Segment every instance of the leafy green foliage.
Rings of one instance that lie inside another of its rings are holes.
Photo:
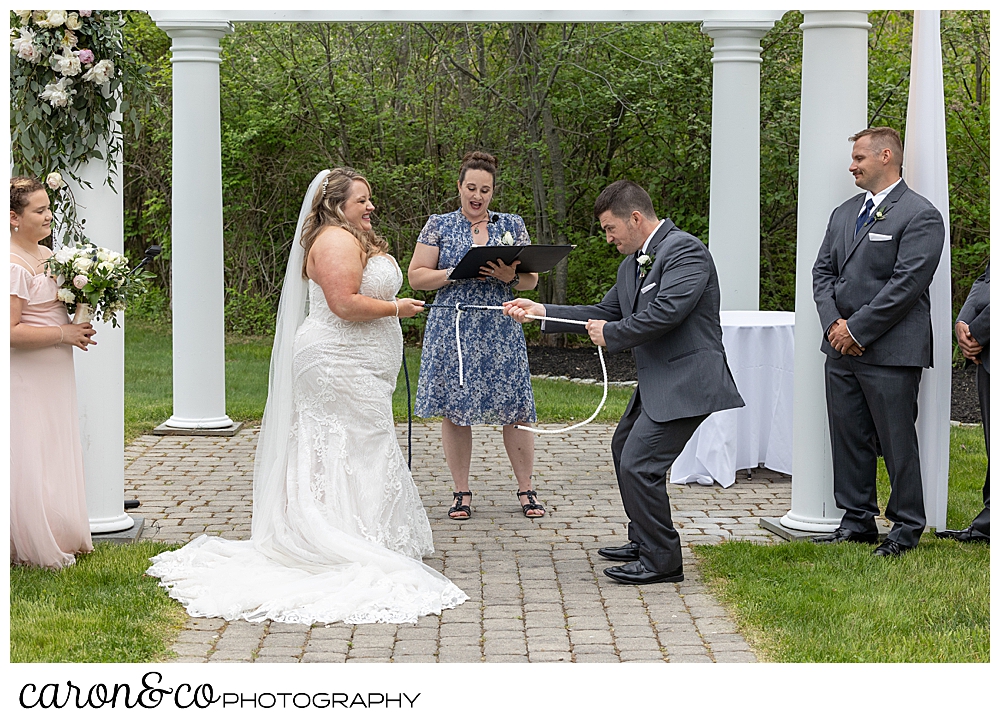
[[[54,11],[21,11],[9,13],[18,51],[11,48],[10,91],[10,124],[13,173],[42,179],[54,171],[76,179],[78,167],[90,160],[105,160],[108,168],[108,183],[114,186],[115,158],[123,150],[123,126],[130,126],[137,134],[139,118],[134,103],[146,101],[143,70],[123,41],[125,18],[122,12],[102,10],[81,18],[76,12]],[[67,243],[86,239],[70,189],[49,188]],[[113,117],[116,111],[122,115],[119,122]],[[63,13],[56,22],[53,13]]]
[[[241,24],[222,41],[222,136],[226,286],[276,303],[304,188],[318,170],[337,165],[355,166],[373,182],[376,226],[404,268],[427,215],[456,209],[458,161],[466,151],[479,148],[495,153],[500,163],[493,209],[522,214],[535,243],[577,243],[562,280],[558,270],[545,276],[531,298],[589,304],[602,298],[621,258],[605,242],[591,211],[597,194],[611,179],[632,178],[650,190],[656,210],[707,243],[711,145],[712,41],[694,24],[313,23],[309,24]],[[956,305],[983,267],[989,244],[989,12],[942,11],[942,31],[952,199],[952,261]],[[800,12],[788,12],[762,40],[761,91],[761,309],[794,309],[802,36]],[[126,151],[126,217],[130,246],[170,240],[169,112],[142,119],[143,133]],[[871,121],[897,126],[904,134],[913,12],[879,11],[870,13],[869,92]],[[137,54],[148,65],[156,95],[167,100],[170,88],[169,40],[142,15],[125,28]],[[408,339],[420,334],[421,319],[406,323]],[[431,300],[434,292],[400,292]]]

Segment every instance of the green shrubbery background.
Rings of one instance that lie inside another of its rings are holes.
[[[694,24],[241,24],[222,41],[222,128],[227,328],[234,333],[269,334],[302,195],[313,175],[325,166],[352,165],[373,182],[377,225],[405,269],[426,216],[457,208],[457,162],[468,149],[485,148],[499,157],[500,169],[493,209],[522,214],[535,243],[577,243],[566,269],[546,276],[535,295],[544,301],[592,302],[599,298],[620,259],[599,235],[591,211],[596,194],[611,180],[630,177],[649,189],[658,212],[708,242],[708,218],[712,87],[711,40]],[[941,21],[948,129],[953,283],[956,310],[987,261],[989,242],[989,11],[943,11]],[[763,40],[761,102],[761,308],[793,310],[802,15],[790,11]],[[142,134],[125,148],[126,247],[136,259],[153,240],[166,248],[157,266],[162,292],[136,313],[148,313],[169,297],[170,153],[170,40],[143,13],[132,13],[127,38],[147,64],[162,105],[145,116]],[[869,123],[904,129],[913,17],[909,10],[870,13],[869,70]],[[410,336],[420,336],[420,321],[409,324]]]

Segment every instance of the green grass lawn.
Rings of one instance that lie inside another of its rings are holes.
[[[928,532],[916,549],[899,559],[875,559],[868,545],[849,544],[820,546],[805,542],[770,545],[736,542],[694,548],[709,586],[735,616],[745,636],[764,660],[781,662],[990,662],[989,546],[938,540]],[[987,463],[981,428],[952,429],[948,526],[963,529],[982,508],[982,486]],[[880,459],[879,500],[883,510],[888,494],[888,478]]]
[[[707,582],[731,612],[761,658],[769,661],[977,662],[989,660],[989,548],[964,545],[927,535],[917,550],[898,560],[873,560],[869,546],[847,544],[827,548],[806,543],[765,545],[738,543],[695,547]],[[76,565],[60,572],[11,567],[11,661],[147,662],[165,659],[185,613],[152,579],[143,576],[149,557],[169,547],[146,541],[132,546],[101,545]],[[169,327],[130,321],[126,332],[126,440],[147,432],[171,415],[171,355]],[[233,419],[259,421],[265,402],[271,340],[265,338],[230,338],[226,344],[227,412]],[[965,527],[982,506],[981,491],[986,459],[981,428],[952,430],[949,526]],[[533,381],[540,421],[575,421],[588,417],[600,399],[601,387],[548,380]],[[616,422],[626,404],[632,389],[613,387],[599,421]],[[396,419],[406,420],[405,386],[401,376],[393,402]],[[412,387],[416,385],[420,350],[407,349]],[[880,467],[880,500],[883,507],[888,491],[884,468]]]
[[[126,326],[125,432],[126,444],[140,434],[147,433],[172,415],[172,354],[170,326],[130,320]],[[226,343],[226,412],[235,421],[260,422],[266,400],[271,346],[271,337],[241,337],[229,336]],[[533,384],[539,420],[543,422],[577,421],[588,418],[601,400],[601,385],[583,386],[566,381],[534,380]],[[631,387],[610,387],[607,401],[596,421],[613,423],[618,421],[632,393]],[[406,421],[407,412],[405,376],[401,368],[392,403],[396,422]],[[412,397],[415,398],[420,362],[420,349],[406,347]]]
[[[10,662],[150,662],[170,658],[169,642],[187,619],[183,609],[158,586],[158,580],[143,575],[149,564],[148,558],[172,547],[164,544],[146,541],[130,545],[98,544],[93,553],[77,557],[77,564],[57,572],[35,568],[10,567]]]

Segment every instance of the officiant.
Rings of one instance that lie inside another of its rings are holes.
[[[414,414],[423,417],[442,416],[442,440],[446,461],[454,483],[454,503],[448,514],[453,519],[468,519],[472,513],[469,479],[472,448],[472,424],[502,425],[503,442],[517,481],[517,498],[525,517],[542,517],[545,513],[532,484],[534,441],[532,432],[513,428],[537,421],[522,325],[499,313],[469,312],[462,315],[460,329],[462,372],[460,376],[456,331],[456,309],[433,308],[427,316]],[[537,273],[518,273],[518,262],[487,261],[477,278],[451,279],[451,273],[472,246],[530,245],[531,241],[523,220],[519,215],[491,212],[489,206],[495,191],[497,159],[486,152],[474,151],[463,156],[458,177],[460,208],[447,214],[431,215],[419,235],[408,270],[408,281],[413,290],[438,290],[434,305],[498,306],[514,298],[514,290],[532,290],[538,282]]]

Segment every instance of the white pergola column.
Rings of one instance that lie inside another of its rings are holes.
[[[159,21],[159,26],[172,38],[173,94],[172,232],[171,245],[173,336],[173,412],[165,427],[195,430],[233,427],[233,423],[226,413],[225,370],[223,234],[220,122],[220,39],[234,28],[225,20]]]
[[[844,513],[836,507],[833,495],[833,471],[824,382],[824,354],[819,350],[823,332],[813,298],[812,271],[830,214],[834,208],[858,191],[848,170],[852,145],[847,138],[867,126],[867,44],[870,25],[864,11],[804,11],[799,170],[799,198],[798,202],[795,318],[793,475],[791,509],[780,521],[785,527],[812,532],[833,531]]]
[[[77,390],[78,412],[84,465],[87,508],[91,533],[111,533],[131,529],[134,520],[124,512],[124,314],[119,312],[116,317],[119,325],[116,329],[111,323],[94,322],[97,344],[84,352],[74,349],[74,361]],[[117,191],[106,185],[107,165],[103,160],[93,160],[76,169],[81,180],[89,182],[92,188],[73,183],[73,191],[85,222],[85,233],[96,245],[124,253],[123,199],[120,194],[123,178],[121,154],[115,160],[116,170],[112,178]]]
[[[708,20],[701,25],[702,32],[713,38],[713,81],[709,244],[719,277],[722,310],[759,310],[760,235],[759,231],[760,187],[760,40],[774,25],[774,21]]]

